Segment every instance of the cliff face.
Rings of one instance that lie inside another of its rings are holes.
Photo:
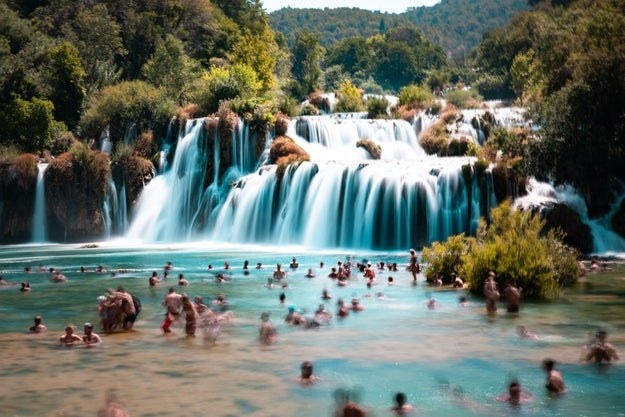
[[[64,153],[50,163],[45,173],[46,189],[46,201],[49,214],[49,240],[62,242],[101,237],[104,232],[104,219],[102,208],[106,193],[110,171],[108,155],[83,148]]]
[[[16,158],[13,162],[0,165],[0,243],[11,243],[28,241],[32,233],[32,222],[35,193],[38,170],[37,166],[38,158],[31,154],[25,154]]]

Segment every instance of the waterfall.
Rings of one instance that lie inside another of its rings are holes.
[[[492,185],[486,190],[480,187],[476,176],[462,171],[473,164],[474,158],[428,156],[419,145],[413,125],[402,120],[339,119],[327,117],[302,117],[290,122],[287,134],[309,153],[312,161],[289,166],[279,179],[274,165],[263,165],[265,154],[255,158],[249,151],[257,147],[246,126],[239,125],[229,142],[210,136],[204,119],[191,120],[178,140],[170,170],[152,180],[139,198],[127,236],[131,238],[164,241],[199,239],[239,243],[258,243],[274,245],[301,245],[313,248],[349,248],[387,250],[403,250],[410,247],[421,247],[454,234],[474,232],[480,219],[495,202]],[[380,160],[373,160],[366,150],[356,147],[358,141],[365,138],[374,141],[382,148]],[[228,165],[223,167],[225,154],[230,155]],[[228,153],[221,146],[229,146]]]
[[[611,230],[610,222],[619,209],[625,197],[623,193],[613,202],[609,211],[603,216],[596,218],[589,218],[586,204],[584,198],[574,187],[567,185],[555,187],[550,184],[531,179],[528,188],[528,195],[515,201],[515,205],[519,206],[526,210],[535,207],[539,207],[554,203],[561,203],[567,206],[573,210],[579,215],[581,222],[585,224],[590,228],[593,238],[593,253],[625,252],[625,240],[623,237]]]
[[[35,201],[32,225],[32,241],[35,243],[40,243],[47,242],[47,212],[45,196],[45,180],[44,175],[47,168],[48,164],[38,164],[38,173],[36,185]]]

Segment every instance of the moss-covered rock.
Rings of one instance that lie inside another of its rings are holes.
[[[52,241],[71,241],[102,236],[104,232],[104,219],[102,208],[106,194],[110,172],[109,158],[107,154],[89,150],[85,145],[78,143],[68,152],[62,154],[50,163],[45,173],[47,206],[50,214],[49,235]]]
[[[30,239],[32,226],[32,219],[38,170],[37,166],[38,158],[32,154],[23,154],[18,156],[9,163],[0,163],[0,243],[10,243],[26,241]]]
[[[276,173],[277,177],[281,180],[287,167],[291,164],[310,160],[310,156],[303,148],[296,144],[293,139],[287,136],[281,136],[274,138],[274,139],[271,145],[268,161],[269,164],[277,164],[278,166]]]
[[[357,147],[365,149],[368,152],[372,159],[377,160],[381,159],[381,154],[382,150],[381,146],[372,140],[368,139],[360,139],[356,144]]]

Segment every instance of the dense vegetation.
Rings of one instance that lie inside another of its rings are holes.
[[[440,46],[458,63],[465,62],[471,51],[480,41],[484,33],[496,28],[505,26],[514,14],[529,8],[527,0],[444,0],[431,7],[413,7],[400,14],[385,13],[354,8],[318,9],[300,9],[286,8],[273,12],[269,16],[272,27],[285,36],[289,44],[294,43],[296,34],[300,32],[311,32],[318,33],[322,47],[328,47],[340,41],[350,38],[368,38],[377,34],[382,34],[391,29],[412,25],[422,31],[429,40]]]
[[[459,273],[465,280],[472,292],[481,293],[485,279],[490,271],[494,271],[500,288],[504,288],[507,282],[513,282],[523,289],[524,296],[533,299],[546,299],[556,297],[564,287],[575,283],[580,273],[576,252],[561,243],[561,236],[555,231],[544,232],[544,223],[533,213],[514,210],[509,203],[505,203],[492,210],[489,224],[481,220],[476,237],[453,236],[443,243],[436,243],[430,247],[423,249],[423,261],[429,264],[425,274],[430,281],[439,276],[444,282],[451,282],[452,273]]]

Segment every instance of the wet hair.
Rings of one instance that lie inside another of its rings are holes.
[[[406,402],[406,395],[402,392],[397,392],[395,395],[395,401],[398,406],[403,406]]]
[[[555,361],[553,359],[549,358],[545,358],[542,363],[543,363],[543,367],[549,371],[553,369],[555,365]]]
[[[313,371],[313,366],[312,362],[308,361],[306,361],[302,362],[300,369],[301,367],[302,376],[309,377],[312,375]]]
[[[38,315],[34,317],[34,323],[36,324],[40,324],[42,320],[42,316]]]

